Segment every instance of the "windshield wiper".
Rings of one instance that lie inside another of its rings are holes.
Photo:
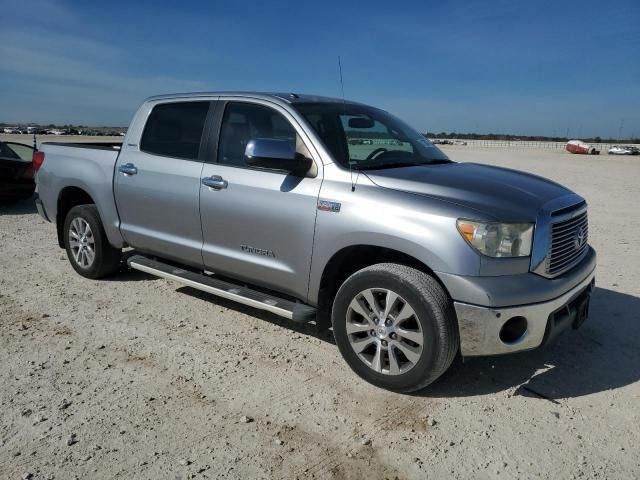
[[[413,166],[419,165],[418,164],[406,162],[400,163],[402,162],[394,162],[392,163],[383,163],[370,165],[366,165],[358,166],[353,169],[358,170],[372,170],[392,168],[397,168]]]
[[[417,162],[393,162],[374,164],[358,166],[353,169],[362,170],[373,170],[382,169],[399,168],[408,167],[429,165],[440,164],[452,163],[452,160],[442,159],[435,159],[430,161],[415,163]]]

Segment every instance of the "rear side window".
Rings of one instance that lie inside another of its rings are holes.
[[[197,160],[199,156],[199,150],[206,117],[210,106],[210,102],[180,102],[174,103],[161,104],[154,107],[147,121],[141,140],[140,150],[150,153],[165,156],[182,158],[192,160]]]

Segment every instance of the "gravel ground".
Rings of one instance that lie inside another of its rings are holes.
[[[141,273],[124,271],[106,281],[88,281],[75,274],[56,243],[54,227],[40,219],[30,201],[0,209],[0,474],[5,478],[339,478],[638,478],[640,474],[640,256],[636,247],[640,227],[638,210],[640,159],[573,156],[557,151],[445,147],[452,159],[495,164],[531,171],[562,182],[585,196],[590,202],[591,241],[600,257],[590,319],[581,330],[564,335],[555,345],[531,353],[458,362],[435,384],[419,395],[400,395],[377,389],[358,379],[343,362],[329,335]]]

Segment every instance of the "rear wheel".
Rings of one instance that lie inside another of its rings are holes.
[[[333,305],[332,320],[336,343],[349,366],[360,376],[372,384],[388,389],[403,392],[409,392],[421,389],[436,380],[450,365],[458,349],[459,341],[455,314],[450,300],[440,285],[434,278],[419,270],[399,264],[378,264],[360,270],[347,279],[338,291]]]
[[[67,215],[64,224],[64,243],[68,258],[75,271],[86,278],[97,279],[113,273],[119,269],[122,256],[121,250],[111,247],[107,238],[95,205],[79,205],[71,209]]]

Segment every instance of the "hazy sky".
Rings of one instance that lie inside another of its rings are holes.
[[[324,0],[320,2],[242,1],[118,1],[0,0],[0,122],[27,121],[100,125],[127,125],[137,105],[147,96],[178,91],[227,90],[290,91],[340,96],[337,56],[342,56],[345,97],[375,105],[395,113],[422,131],[468,131],[555,135],[588,136],[619,136],[640,136],[640,1],[481,1],[355,2]]]

